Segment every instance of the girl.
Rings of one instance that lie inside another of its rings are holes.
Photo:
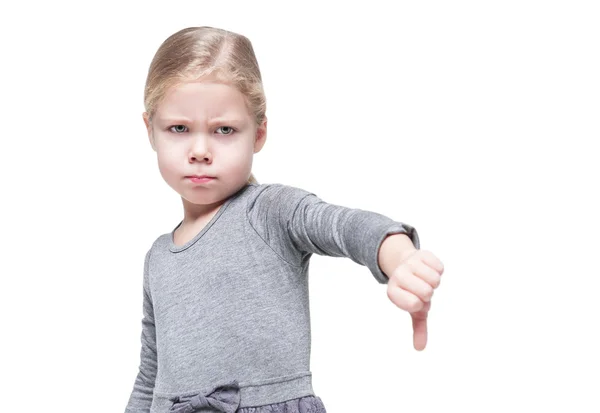
[[[328,204],[309,191],[281,184],[259,184],[251,173],[253,155],[261,150],[266,140],[266,106],[259,69],[250,40],[241,35],[211,27],[191,27],[173,34],[162,43],[150,65],[145,88],[143,117],[162,177],[181,196],[185,215],[172,231],[158,237],[145,255],[143,277],[143,310],[140,366],[125,412],[326,413],[322,399],[313,393],[310,369],[310,319],[308,297],[308,267],[311,254],[346,257],[368,268],[378,282],[388,284],[388,298],[413,315],[416,349],[425,347],[425,320],[434,288],[438,285],[443,266],[433,254],[421,250],[415,228],[373,212]]]

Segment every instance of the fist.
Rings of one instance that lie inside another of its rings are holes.
[[[389,276],[387,287],[387,296],[396,306],[410,313],[412,318],[414,334],[414,347],[418,350],[424,349],[427,341],[427,314],[431,305],[431,299],[435,289],[439,287],[444,269],[443,263],[431,252],[426,250],[416,250],[407,256]]]

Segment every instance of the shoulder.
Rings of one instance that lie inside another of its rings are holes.
[[[300,200],[308,196],[316,196],[315,194],[305,189],[290,185],[279,183],[263,183],[261,184],[252,184],[252,189],[248,195],[247,212],[260,211],[286,208],[297,205]]]
[[[157,237],[146,251],[145,256],[145,262],[147,267],[148,265],[154,250],[156,249],[158,244],[164,240],[165,236],[168,236],[168,234],[162,234]]]

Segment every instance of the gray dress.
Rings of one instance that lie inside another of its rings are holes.
[[[315,395],[310,368],[310,351],[311,341],[308,285],[310,257],[314,254],[336,257],[346,257],[366,267],[378,283],[385,284],[389,280],[378,266],[378,249],[388,234],[403,233],[410,237],[415,247],[419,249],[419,237],[414,227],[373,212],[326,203],[314,194],[299,188],[280,184],[252,184],[246,185],[228,199],[199,233],[184,245],[175,245],[173,235],[180,223],[170,232],[158,237],[147,252],[144,263],[143,300],[140,365],[125,413],[221,412],[262,413],[268,412],[305,413],[326,412],[321,399]]]
[[[319,396],[312,395],[276,403],[259,406],[239,408],[240,400],[240,389],[236,380],[230,383],[213,389],[207,395],[191,395],[187,397],[176,396],[171,399],[172,403],[169,413],[212,412],[239,413],[326,413],[325,407]]]

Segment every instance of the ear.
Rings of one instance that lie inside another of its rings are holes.
[[[261,125],[257,128],[256,133],[254,145],[254,153],[256,153],[260,152],[266,141],[267,133],[267,119],[265,115],[265,118]]]
[[[154,139],[152,132],[152,126],[149,120],[149,117],[147,112],[143,112],[143,117],[144,123],[146,127],[149,140],[153,150],[156,152],[156,149]]]

